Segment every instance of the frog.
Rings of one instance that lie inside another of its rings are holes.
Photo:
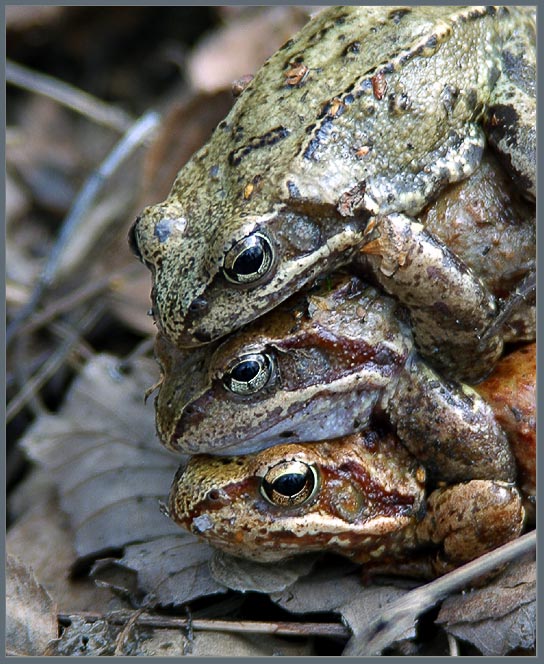
[[[317,15],[261,67],[207,143],[180,171],[166,200],[143,210],[129,234],[132,248],[152,272],[153,314],[160,330],[179,348],[207,344],[260,317],[319,276],[362,258],[394,294],[407,253],[396,256],[398,234],[411,229],[415,217],[446,185],[469,177],[479,166],[485,143],[485,128],[494,130],[496,150],[502,151],[510,171],[517,170],[526,197],[535,199],[535,92],[528,86],[535,57],[534,19],[529,9],[516,7],[330,7]],[[501,335],[492,334],[482,348],[481,338],[497,315],[497,303],[478,278],[441,242],[417,227],[408,239],[411,256],[425,255],[417,275],[408,281],[441,281],[441,289],[421,289],[422,302],[417,301],[418,288],[408,286],[408,305],[416,311],[413,324],[424,348],[431,327],[429,355],[439,357],[462,337],[464,353],[452,352],[449,362],[454,378],[456,359],[470,355],[473,375],[485,373],[501,354]],[[519,148],[525,154],[512,157]],[[391,256],[399,259],[392,268]]]
[[[376,420],[390,423],[403,443],[426,468],[433,479],[450,482],[471,479],[515,480],[516,468],[508,440],[486,401],[471,386],[446,379],[418,354],[406,312],[398,302],[354,275],[338,273],[315,284],[313,288],[292,298],[238,332],[214,344],[181,352],[163,334],[157,336],[155,353],[163,373],[155,404],[157,429],[160,441],[170,450],[183,454],[206,453],[218,455],[245,454],[288,441],[300,443],[336,438],[360,431]]]
[[[254,454],[228,457],[197,455],[180,467],[173,481],[168,502],[168,514],[178,524],[214,546],[235,556],[265,563],[274,563],[299,554],[314,552],[334,552],[363,565],[366,573],[387,573],[430,578],[443,574],[519,536],[524,526],[524,511],[519,492],[513,484],[494,480],[473,480],[426,490],[426,471],[391,432],[371,429],[338,439],[301,445],[295,443],[281,444]]]

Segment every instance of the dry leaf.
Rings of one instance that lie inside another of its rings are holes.
[[[360,569],[348,561],[336,560],[331,564],[327,565],[308,577],[301,579],[281,593],[272,594],[271,599],[285,609],[297,613],[308,613],[330,611],[341,614],[343,620],[353,632],[353,636],[343,654],[348,655],[358,648],[360,635],[377,615],[381,614],[386,605],[405,594],[407,590],[396,580],[390,583],[400,585],[375,585],[364,587]],[[395,641],[414,637],[415,629],[409,629],[395,637]],[[388,642],[385,647],[393,644]]]
[[[32,656],[43,655],[49,642],[57,637],[57,621],[56,608],[45,589],[37,582],[31,570],[15,557],[8,555],[6,563],[6,653],[10,655],[25,656]]]
[[[166,497],[181,458],[166,451],[155,437],[153,403],[143,404],[145,388],[157,380],[157,369],[152,361],[140,360],[131,367],[125,367],[112,356],[103,355],[94,357],[75,382],[60,413],[39,419],[22,442],[30,457],[42,463],[58,486],[62,508],[68,514],[75,533],[75,547],[79,558],[98,557],[107,551],[124,548],[124,558],[118,563],[138,572],[139,587],[159,604],[182,604],[197,597],[226,591],[210,575],[208,564],[213,549],[179,528],[159,510],[159,500]]]
[[[107,590],[98,588],[91,580],[85,577],[71,578],[70,570],[74,564],[76,556],[73,546],[73,533],[67,526],[65,517],[59,509],[56,497],[43,492],[34,494],[34,508],[16,521],[7,533],[6,546],[7,552],[21,560],[24,564],[30,566],[37,581],[43,586],[50,596],[58,605],[61,612],[92,610],[97,611],[107,611],[124,606]],[[36,490],[36,482],[28,488]]]
[[[136,571],[138,575],[138,586],[147,594],[143,601],[147,605],[182,605],[198,597],[227,592],[227,588],[212,577],[208,563],[214,552],[208,544],[177,528],[176,534],[152,541],[125,547],[124,557],[118,563]]]
[[[511,564],[506,571],[485,587],[476,589],[464,594],[448,598],[443,604],[436,622],[442,625],[449,634],[469,642],[478,648],[483,655],[503,656],[517,648],[529,649],[536,647],[536,561],[530,557]]]
[[[151,361],[141,361],[130,368],[125,367],[117,360],[106,355],[98,356],[90,362],[75,383],[59,415],[40,418],[22,442],[27,453],[45,466],[59,487],[61,507],[69,516],[75,532],[75,546],[79,557],[94,556],[108,550],[121,548],[131,542],[144,541],[179,532],[178,528],[159,511],[159,500],[166,498],[179,459],[165,450],[155,437],[152,404],[143,405],[143,392],[156,378],[156,370]]]
[[[242,17],[204,38],[192,53],[188,63],[188,72],[192,85],[197,89],[208,92],[229,88],[233,81],[246,74],[254,73],[267,58],[274,54],[276,50],[308,21],[308,13],[303,9],[295,7],[280,7],[261,8],[257,13]]]
[[[349,603],[341,608],[342,615],[352,630],[353,634],[343,653],[344,656],[365,656],[379,654],[385,649],[398,642],[413,638],[415,634],[415,626],[412,624],[405,629],[389,634],[389,638],[382,641],[380,651],[368,651],[361,647],[362,642],[366,643],[366,638],[368,634],[367,628],[383,611],[386,606],[403,596],[408,590],[393,586],[373,586],[364,589]]]
[[[116,640],[121,629],[102,620],[98,620],[94,622],[88,622],[77,616],[70,616],[71,624],[65,627],[61,637],[51,645],[46,654],[50,656],[111,656],[115,654]],[[127,647],[124,654],[129,655],[139,654],[133,648]]]
[[[348,604],[356,598],[362,589],[360,567],[342,559],[336,559],[331,563],[323,562],[310,577],[300,579],[285,590],[271,594],[271,599],[284,609],[294,613],[304,613],[320,611],[339,611],[339,607]]]
[[[217,581],[234,590],[245,592],[252,591],[265,593],[280,592],[289,587],[302,576],[306,576],[310,572],[319,556],[312,555],[299,556],[283,561],[280,566],[276,563],[265,564],[232,556],[217,550],[210,563],[212,575]]]

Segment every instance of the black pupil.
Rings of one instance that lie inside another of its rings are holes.
[[[306,476],[299,473],[289,473],[280,477],[272,484],[275,491],[285,496],[290,497],[295,495],[303,489],[306,483]]]
[[[260,366],[258,362],[252,360],[248,360],[242,362],[235,367],[231,372],[231,377],[235,380],[239,382],[248,382],[255,378],[258,374],[260,370]]]
[[[248,248],[239,255],[234,262],[233,269],[235,273],[243,275],[250,275],[258,272],[262,264],[264,256],[262,247],[257,245]]]

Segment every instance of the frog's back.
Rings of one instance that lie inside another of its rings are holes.
[[[278,201],[278,187],[284,199],[296,197],[336,205],[339,195],[364,180],[368,193],[385,209],[388,196],[397,198],[392,208],[411,211],[426,202],[403,200],[404,191],[418,189],[417,178],[426,164],[447,159],[465,137],[467,123],[478,120],[499,73],[496,32],[508,18],[498,18],[495,8],[418,7],[408,8],[337,7],[324,11],[281,48],[260,70],[214,137],[219,153],[227,155],[231,182],[239,180],[239,195],[242,199],[245,184],[257,175],[262,178],[259,199]],[[466,176],[462,161],[451,167],[461,171],[444,177],[451,180]],[[409,170],[410,183],[401,183]]]

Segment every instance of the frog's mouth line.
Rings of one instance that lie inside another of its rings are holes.
[[[180,421],[173,438],[177,449],[190,453],[210,453],[223,456],[256,452],[277,444],[313,442],[348,435],[366,427],[373,408],[380,397],[381,389],[392,380],[390,376],[384,376],[381,381],[361,380],[359,389],[353,387],[353,376],[347,376],[334,382],[335,387],[327,386],[307,389],[301,395],[300,401],[288,407],[287,411],[281,405],[277,406],[269,417],[270,422],[266,429],[262,430],[262,424],[248,425],[244,431],[226,434],[222,436],[215,434],[213,438],[195,443],[186,440],[192,435],[186,428],[180,432]],[[300,414],[305,414],[303,422],[299,421]],[[331,408],[331,402],[334,398],[337,402]],[[228,419],[224,424],[229,425]]]

